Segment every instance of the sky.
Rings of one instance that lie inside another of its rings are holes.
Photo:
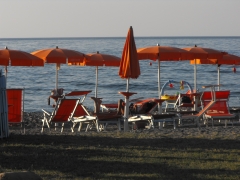
[[[240,36],[240,0],[0,0],[0,38],[26,38],[59,37],[126,37],[129,26],[133,26],[134,36],[144,36],[148,37],[155,36]]]

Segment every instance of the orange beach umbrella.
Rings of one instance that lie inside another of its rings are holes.
[[[18,50],[14,50],[8,49],[7,47],[4,49],[0,49],[0,65],[5,66],[5,74],[7,79],[7,66],[44,66],[44,61],[41,59],[29,53],[22,51]]]
[[[97,53],[92,53],[86,54],[84,59],[83,63],[68,63],[68,65],[72,65],[87,66],[96,66],[96,79],[95,94],[96,99],[97,97],[98,79],[98,66],[114,66],[118,67],[120,64],[120,58],[116,56],[107,54],[102,54],[97,51]]]
[[[60,64],[73,63],[79,63],[83,62],[84,56],[86,56],[82,53],[74,50],[58,48],[58,46],[56,46],[56,48],[43,49],[35,51],[30,54],[32,54],[44,60],[46,64],[47,63],[55,63],[56,65],[56,89],[58,89],[58,71],[60,68]]]
[[[160,46],[158,43],[156,46],[151,46],[137,49],[138,57],[139,60],[146,59],[150,59],[155,61],[158,60],[158,83],[159,99],[160,97],[160,93],[161,89],[160,82],[160,61],[174,61],[185,60],[189,60],[193,58],[194,57],[193,54],[185,50],[175,47],[164,46]]]
[[[126,94],[129,94],[129,79],[131,78],[135,79],[139,77],[140,73],[140,67],[137,55],[137,51],[134,38],[133,30],[132,26],[130,26],[126,39],[122,54],[121,63],[120,61],[119,75],[122,79],[123,78],[127,79],[127,86],[125,96],[125,102],[124,121],[124,131],[127,131],[128,129],[128,124],[129,106],[129,96]]]
[[[140,73],[140,67],[138,59],[137,51],[134,38],[132,26],[129,29],[125,43],[122,54],[121,62],[120,63],[119,76],[128,80],[129,82],[129,78],[131,78],[135,79],[139,77]],[[127,91],[129,91],[128,84],[127,86]]]
[[[220,83],[220,66],[223,65],[240,65],[240,57],[235,55],[230,54],[226,54],[221,57],[223,58],[217,59],[200,59],[192,60],[191,59],[190,64],[206,64],[217,65],[218,75],[218,86]],[[220,86],[218,88],[220,91]]]
[[[194,58],[193,58],[194,60],[199,59],[220,59],[222,58],[224,54],[228,54],[226,52],[222,52],[214,49],[201,47],[197,47],[196,45],[193,47],[189,47],[183,48],[183,49],[193,53],[194,54]],[[195,63],[194,68],[194,89],[197,90],[197,68]]]
[[[138,57],[139,60],[146,59],[150,59],[156,61],[156,60],[165,61],[172,60],[170,61],[188,60],[193,58],[193,54],[187,51],[180,48],[167,46],[160,46],[158,43],[157,46],[152,46],[140,48],[137,49]]]
[[[159,99],[161,98],[161,94],[160,75],[160,61],[174,61],[185,60],[189,60],[193,58],[193,53],[187,51],[176,47],[165,46],[161,46],[158,44],[155,46],[151,46],[142,48],[138,48],[137,52],[138,54],[138,58],[139,60],[146,59],[150,59],[156,61],[157,59],[158,63],[158,93]],[[158,109],[160,114],[161,112],[161,106],[159,103],[159,107]]]

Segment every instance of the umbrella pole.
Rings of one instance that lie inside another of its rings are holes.
[[[160,77],[160,58],[159,56],[158,63],[158,89],[159,99],[161,99],[161,92]],[[162,112],[162,108],[161,103],[158,103],[158,113],[161,114]]]
[[[196,59],[194,59],[194,88],[197,93],[197,72]]]
[[[220,85],[220,65],[217,66],[218,76],[218,85]],[[218,92],[220,90],[220,86],[218,86]]]
[[[129,92],[129,77],[127,80],[126,92]]]
[[[6,88],[7,86],[7,66],[5,66],[5,74],[6,84]]]
[[[95,91],[95,98],[97,98],[97,94],[98,82],[98,66],[96,66],[96,80],[95,84],[96,82]]]
[[[55,86],[57,92],[58,86],[58,72],[60,69],[60,64],[58,62],[56,65],[56,88]]]
[[[125,103],[124,118],[124,130],[125,132],[129,130],[128,123],[129,109],[129,96],[125,96]],[[129,92],[129,77],[127,80],[127,92]]]

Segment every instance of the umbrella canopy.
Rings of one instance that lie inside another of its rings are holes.
[[[194,58],[193,58],[194,60],[199,59],[220,59],[222,58],[224,54],[228,54],[226,52],[222,52],[214,49],[201,47],[197,47],[196,45],[193,47],[189,47],[183,48],[183,49],[188,51],[194,53]],[[195,63],[194,68],[194,89],[197,90],[197,68]]]
[[[137,54],[137,51],[134,38],[133,30],[132,26],[130,26],[126,39],[122,54],[121,63],[120,61],[119,76],[122,78],[127,79],[127,86],[126,91],[128,92],[122,93],[125,97],[125,101],[124,120],[124,131],[127,131],[128,129],[128,125],[129,105],[129,96],[134,94],[129,92],[129,79],[131,78],[135,79],[139,77],[140,73],[140,67]]]
[[[201,47],[197,47],[196,44],[194,47],[190,47],[184,48],[183,49],[188,51],[194,53],[194,59],[202,59],[206,58],[213,59],[219,58],[218,59],[222,58],[222,57],[224,53],[220,51],[214,49]]]
[[[139,60],[145,59],[158,60],[158,93],[159,99],[161,98],[161,94],[160,75],[160,61],[170,61],[189,60],[193,58],[194,58],[193,53],[187,51],[179,48],[166,46],[160,46],[158,43],[157,46],[153,46],[141,48],[140,47],[137,51]],[[161,106],[159,103],[159,107],[158,109],[160,114],[161,112]]]
[[[58,46],[56,46],[56,48],[43,49],[32,52],[31,54],[36,56],[44,60],[46,64],[47,63],[55,63],[56,65],[56,89],[58,89],[58,71],[60,68],[60,64],[73,63],[79,63],[83,62],[84,56],[86,56],[82,53],[74,50],[58,48]]]
[[[165,61],[170,60],[177,60],[175,61],[184,60],[188,60],[194,58],[193,53],[191,53],[188,51],[175,47],[164,46],[160,46],[158,43],[157,46],[151,46],[137,49],[138,57],[139,60],[146,59]]]
[[[218,75],[218,85],[220,85],[220,66],[223,65],[240,65],[240,57],[235,55],[230,54],[227,54],[223,55],[221,59],[200,59],[192,60],[191,59],[190,64],[206,64],[217,65]],[[218,86],[218,90],[220,90],[220,86]]]
[[[125,43],[122,54],[121,62],[120,63],[119,76],[122,78],[128,79],[131,78],[135,79],[139,77],[140,73],[140,67],[138,59],[137,51],[134,38],[132,26],[129,29]],[[127,91],[129,91],[128,86],[127,84]]]
[[[97,95],[98,79],[98,66],[114,66],[118,67],[120,64],[120,58],[116,56],[107,54],[102,54],[97,51],[97,53],[92,53],[86,54],[84,59],[83,63],[68,63],[68,65],[72,65],[87,66],[96,66],[96,81],[95,92],[95,96],[97,99]]]
[[[41,59],[29,53],[22,51],[18,50],[14,50],[8,49],[7,47],[4,49],[0,49],[0,65],[5,66],[5,74],[7,79],[7,66],[44,66],[44,61]]]

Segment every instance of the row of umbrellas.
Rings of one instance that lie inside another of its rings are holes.
[[[85,66],[96,66],[96,76],[95,97],[97,97],[98,73],[98,66],[119,66],[121,59],[118,57],[112,55],[96,53],[87,54],[87,55],[77,51],[66,49],[55,48],[45,49],[35,51],[30,54],[26,52],[15,50],[10,50],[6,47],[4,50],[0,50],[0,65],[5,65],[5,70],[7,73],[7,66],[11,64],[11,66],[43,66],[44,64],[43,59],[47,63],[56,63],[56,90],[58,87],[58,71],[60,68],[60,64],[64,64]],[[197,89],[196,64],[218,64],[218,85],[220,82],[220,65],[225,64],[239,64],[240,60],[240,57],[222,52],[213,49],[198,47],[186,48],[182,49],[174,47],[162,46],[157,45],[157,46],[146,47],[137,49],[137,59],[140,60],[145,59],[158,60],[158,83],[159,81],[158,91],[160,96],[160,89],[161,91],[160,82],[160,61],[168,61],[191,60],[190,63],[195,65],[194,70],[194,89]],[[135,70],[139,68],[134,67]]]
[[[58,89],[58,70],[60,69],[60,65],[63,64],[85,66],[96,66],[96,80],[95,97],[97,97],[98,68],[98,66],[120,66],[119,71],[119,76],[122,78],[127,79],[127,85],[126,92],[129,92],[129,78],[138,78],[140,74],[139,60],[143,60],[148,59],[158,61],[158,91],[159,99],[161,94],[160,77],[160,61],[172,61],[191,60],[190,63],[195,65],[194,72],[194,89],[197,90],[196,64],[217,64],[219,68],[221,64],[227,64],[236,65],[240,64],[240,57],[232,55],[213,49],[200,47],[176,48],[177,47],[161,46],[159,45],[141,48],[137,49],[135,43],[132,26],[131,28],[130,26],[122,54],[122,58],[111,55],[98,53],[86,54],[73,50],[58,48],[43,49],[35,51],[31,53],[15,50],[10,50],[6,47],[5,49],[0,50],[0,65],[5,66],[5,70],[7,75],[7,66],[44,66],[44,63],[56,63],[56,89]],[[124,94],[127,99],[132,94]]]
[[[47,63],[56,63],[56,90],[58,87],[58,71],[60,68],[60,64],[64,64],[86,66],[96,66],[96,84],[95,95],[97,98],[98,66],[119,66],[121,59],[115,56],[106,54],[94,53],[88,54],[86,55],[80,52],[73,50],[56,48],[44,49],[32,52],[31,54],[23,51],[15,50],[10,50],[6,47],[5,49],[0,50],[0,65],[5,66],[6,76],[7,74],[7,66],[44,66],[44,62]],[[194,64],[194,89],[197,89],[196,64],[214,64],[218,65],[218,85],[220,80],[220,65],[224,64],[235,65],[240,64],[240,57],[222,52],[213,49],[198,47],[184,48],[182,49],[174,47],[164,46],[157,45],[157,46],[146,47],[137,49],[137,59],[140,60],[148,59],[158,61],[158,83],[160,80],[160,61],[168,61],[191,60],[189,64]],[[161,88],[159,83],[158,90],[159,94]]]

